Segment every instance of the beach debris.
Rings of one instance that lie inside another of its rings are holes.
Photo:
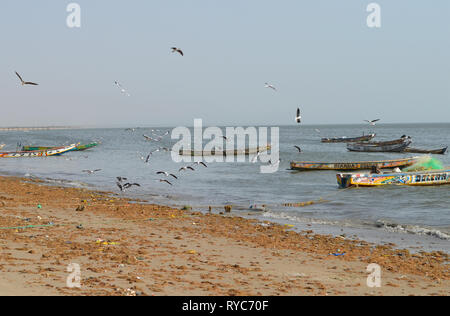
[[[85,228],[84,227],[83,224],[80,224],[76,226],[76,228],[81,230]]]
[[[38,204],[37,207],[38,209],[42,209],[42,205],[40,204]]]
[[[192,207],[188,205],[184,205],[186,206],[183,206],[182,210],[188,211],[192,210]]]
[[[78,212],[84,211],[85,210],[85,206],[83,205],[81,205],[77,207],[76,210]]]
[[[341,253],[337,252],[335,253],[331,253],[328,255],[337,256],[335,257],[342,256],[346,255],[346,252]]]
[[[231,213],[232,209],[232,205],[227,205],[225,206],[224,207],[226,213]]]

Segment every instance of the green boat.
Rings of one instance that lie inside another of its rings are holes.
[[[26,152],[33,151],[41,151],[50,150],[57,147],[49,147],[31,146],[23,146],[21,150]],[[96,142],[91,143],[82,145],[78,145],[73,149],[70,151],[83,151],[97,146],[98,145],[99,144]]]

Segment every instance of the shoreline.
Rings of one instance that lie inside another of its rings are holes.
[[[294,232],[289,225],[282,225],[234,216],[184,211],[160,205],[145,204],[119,197],[115,193],[45,185],[43,181],[0,176],[0,248],[0,295],[245,295],[448,295],[450,276],[447,253],[439,252],[411,254],[408,250],[393,249],[393,245],[374,245],[363,241],[315,234],[311,231]],[[382,288],[370,288],[366,286],[367,273],[366,268],[369,263],[378,263],[382,269]],[[65,283],[68,276],[67,267],[71,262],[81,265],[81,288],[68,288]]]

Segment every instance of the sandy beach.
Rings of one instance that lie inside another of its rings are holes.
[[[366,295],[449,295],[450,276],[448,254],[440,252],[411,254],[408,250],[398,250],[391,246],[381,246],[338,237],[316,235],[311,231],[295,232],[289,227],[223,214],[194,213],[122,198],[113,193],[49,186],[39,180],[2,177],[0,184],[0,295],[146,295],[150,296],[171,295]],[[372,263],[381,265],[381,288],[367,287],[367,266]],[[71,273],[67,269],[70,264],[78,264],[80,268],[81,286],[72,288],[66,285]]]

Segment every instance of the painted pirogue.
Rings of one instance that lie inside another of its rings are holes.
[[[321,141],[323,143],[343,143],[358,142],[369,141],[373,139],[376,135],[377,134],[369,134],[371,135],[366,135],[358,137],[349,138],[349,137],[329,138],[322,138]]]
[[[419,161],[420,157],[411,157],[413,158],[408,158],[392,160],[368,161],[358,162],[291,162],[291,169],[294,170],[304,171],[313,170],[369,170],[375,166],[381,169],[390,169],[407,167],[413,165]]]
[[[377,174],[371,173],[343,173],[337,174],[337,181],[340,188],[359,187],[370,187],[388,185],[426,186],[441,185],[450,184],[450,167],[446,168],[447,169],[415,172]]]
[[[38,151],[49,150],[58,147],[51,147],[33,146],[23,146],[22,149],[22,151]],[[77,144],[75,148],[71,151],[83,151],[94,147],[98,145],[97,141],[89,144],[81,145]]]
[[[73,145],[62,147],[56,148],[52,148],[48,150],[30,151],[8,152],[0,152],[0,158],[29,158],[42,157],[57,156],[73,150],[76,146],[74,143]]]

